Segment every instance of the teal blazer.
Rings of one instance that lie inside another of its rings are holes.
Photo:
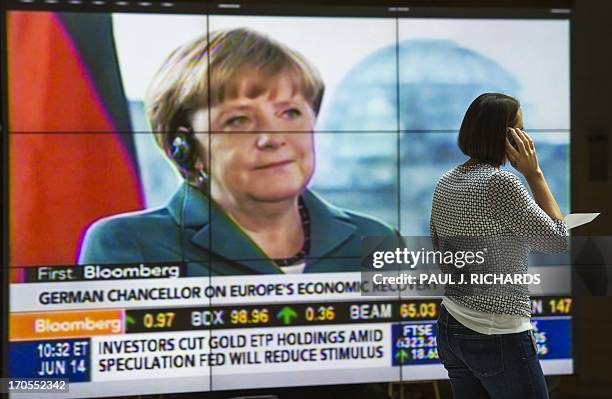
[[[269,274],[283,274],[282,270],[216,205],[197,189],[188,184],[184,183],[164,207],[138,212],[123,214],[101,219],[90,226],[85,236],[79,258],[79,264],[155,263],[160,262],[186,262],[188,276]],[[310,190],[306,190],[301,197],[309,213],[311,234],[310,250],[303,273],[361,271],[362,237],[397,235],[396,230],[376,219],[351,211],[341,209],[327,202]]]

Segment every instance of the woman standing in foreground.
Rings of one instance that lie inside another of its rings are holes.
[[[503,251],[489,251],[484,264],[471,270],[459,270],[450,265],[449,273],[488,273],[523,274],[527,272],[529,250],[534,249],[543,252],[561,252],[567,248],[567,229],[557,202],[550,191],[539,165],[533,140],[523,131],[522,111],[517,100],[509,96],[497,93],[485,93],[475,99],[468,109],[461,125],[458,142],[463,153],[470,157],[468,161],[445,173],[438,182],[433,199],[430,227],[434,249],[444,249],[449,241],[464,237],[478,237],[504,241]],[[546,383],[537,355],[537,348],[530,321],[531,311],[527,285],[497,286],[450,286],[446,288],[439,317],[437,341],[439,357],[448,372],[455,399],[477,399],[482,398],[505,399],[537,399],[548,398]],[[499,168],[508,161],[524,176],[533,194],[533,199],[516,176]]]

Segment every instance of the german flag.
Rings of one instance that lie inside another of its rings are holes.
[[[90,224],[102,216],[142,209],[144,202],[127,103],[122,87],[109,14],[14,11],[7,16],[9,114],[10,266],[21,266],[76,263],[82,237]]]

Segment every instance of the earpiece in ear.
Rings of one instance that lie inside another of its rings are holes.
[[[184,135],[177,135],[172,142],[171,151],[171,156],[183,169],[187,169],[187,162],[189,161],[191,149]]]
[[[168,154],[175,162],[185,177],[193,174],[193,166],[196,157],[195,150],[191,141],[193,133],[191,129],[183,126],[179,126],[175,135],[170,144],[170,148],[168,148]]]
[[[192,137],[192,131],[185,128],[181,127],[178,134],[174,137],[168,150],[168,155],[173,159],[184,176],[188,179],[202,185],[208,183],[209,178],[205,171],[198,167],[197,151],[195,147],[196,143],[191,143]]]

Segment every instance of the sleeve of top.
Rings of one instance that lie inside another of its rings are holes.
[[[546,253],[566,252],[568,245],[568,233],[565,221],[553,219],[543,211],[531,196],[518,178],[513,174],[507,171],[501,171],[492,175],[487,186],[487,196],[492,216],[499,221],[516,236],[526,240],[533,249]]]

